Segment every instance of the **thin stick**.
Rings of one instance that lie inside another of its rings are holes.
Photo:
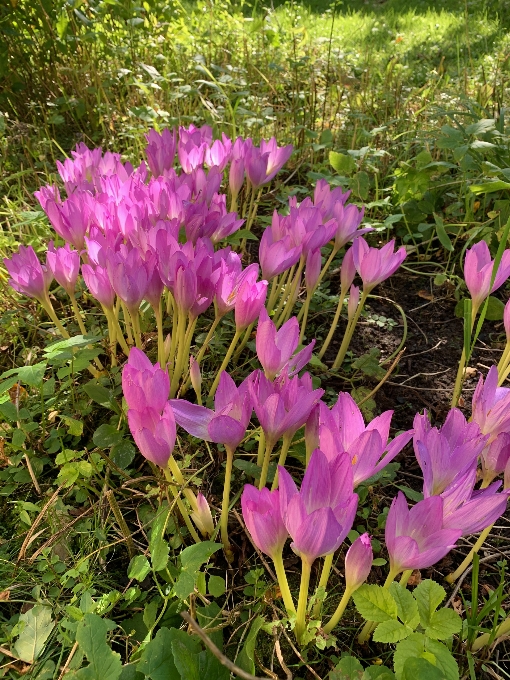
[[[211,652],[220,662],[224,666],[232,673],[233,673],[244,680],[267,680],[267,678],[262,678],[258,676],[255,676],[243,670],[222,653],[196,621],[190,616],[188,612],[181,612],[181,616],[188,624]]]

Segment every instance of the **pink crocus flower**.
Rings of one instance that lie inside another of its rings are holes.
[[[271,491],[265,487],[259,490],[251,485],[245,485],[241,498],[241,503],[243,518],[255,545],[264,553],[272,558],[281,552],[289,535],[281,516],[280,507],[280,493],[278,489]]]
[[[144,260],[140,251],[136,247],[129,250],[126,246],[121,245],[118,252],[106,251],[106,266],[111,284],[116,293],[125,304],[131,313],[137,313],[140,303],[144,299],[152,274],[155,264],[155,260],[151,262]]]
[[[262,140],[260,147],[252,147],[245,151],[245,165],[246,173],[253,187],[256,189],[271,181],[291,156],[293,149],[292,145],[281,147],[277,146],[276,138],[272,137],[269,141]]]
[[[190,434],[205,441],[211,441],[222,444],[235,450],[244,437],[250,420],[253,408],[247,379],[238,388],[231,377],[224,370],[220,378],[214,401],[215,405],[215,410],[194,404],[182,399],[173,399],[169,402],[173,409],[177,423]]]
[[[510,433],[505,432],[501,432],[485,447],[480,456],[482,471],[482,478],[485,484],[487,484],[494,480],[497,476],[504,472],[510,458]]]
[[[334,209],[339,204],[344,205],[348,199],[352,191],[348,191],[344,193],[341,187],[335,187],[332,189],[330,184],[325,179],[321,179],[317,181],[314,192],[313,205],[320,209],[324,220],[330,220],[334,215]]]
[[[413,436],[413,431],[402,432],[389,443],[389,433],[393,411],[386,411],[366,425],[360,410],[351,396],[347,393],[340,392],[336,403],[330,411],[325,407],[321,409],[320,416],[321,427],[319,437],[321,450],[331,459],[339,452],[344,451],[348,453],[353,467],[353,478],[355,487],[380,471],[397,456]]]
[[[290,236],[286,234],[280,238],[272,227],[267,227],[264,231],[261,238],[259,249],[259,258],[263,277],[268,281],[287,270],[299,261],[302,253],[302,244],[294,245]],[[273,221],[278,217],[275,210]]]
[[[92,205],[94,200],[88,192],[73,194],[60,204],[53,200],[47,200],[44,209],[52,225],[57,233],[66,241],[72,244],[80,253],[84,247],[84,238],[90,224],[92,217]]]
[[[348,243],[358,237],[373,230],[371,227],[359,228],[364,216],[364,207],[360,210],[354,205],[345,205],[341,202],[337,202],[334,207],[333,212],[333,216],[336,223],[336,229],[334,235],[334,248],[337,252]]]
[[[352,247],[354,264],[358,273],[363,281],[364,292],[368,292],[380,283],[391,276],[399,267],[406,257],[406,248],[403,246],[394,253],[395,239],[384,245],[381,249],[369,247],[367,243],[363,237],[359,237],[354,240]]]
[[[216,139],[211,146],[206,149],[205,154],[205,164],[209,167],[217,167],[222,173],[230,159],[232,148],[232,141],[222,132],[222,140]]]
[[[312,455],[299,491],[289,473],[281,465],[278,470],[279,479],[281,516],[284,524],[292,539],[291,549],[310,565],[318,557],[331,554],[339,548],[350,530],[355,517],[359,497],[353,492],[352,477],[352,470],[349,458],[346,454],[340,454],[330,461],[326,457],[318,448]]]
[[[345,557],[345,565],[344,569],[345,573],[346,591],[350,592],[359,588],[367,579],[372,567],[373,559],[373,552],[370,538],[368,533],[364,533],[355,540],[348,550]]]
[[[256,321],[265,303],[267,291],[268,282],[264,280],[257,283],[253,283],[249,280],[245,280],[239,287],[235,305],[235,319],[236,329],[239,333],[244,330],[249,326]]]
[[[472,419],[479,427],[482,433],[490,435],[489,445],[497,435],[503,432],[510,432],[510,388],[498,387],[498,371],[496,366],[492,366],[487,375],[485,382],[482,376],[480,378],[472,398]]]
[[[305,269],[305,285],[307,293],[311,295],[315,289],[321,272],[321,249],[317,248],[316,250],[310,250],[307,255]]]
[[[424,497],[441,494],[454,480],[457,476],[464,473],[467,469],[476,468],[478,457],[486,445],[487,437],[482,435],[476,422],[468,423],[460,410],[451,408],[443,426],[439,429],[431,426],[427,413],[415,415],[413,426],[415,431],[413,441],[415,454],[422,471],[424,479]]]
[[[77,278],[80,270],[80,256],[77,250],[71,250],[69,244],[59,248],[55,249],[52,241],[49,242],[47,256],[47,264],[56,280],[66,291],[69,295],[73,295],[75,290]]]
[[[309,361],[315,344],[315,340],[299,352],[295,354],[299,341],[299,323],[296,317],[291,318],[277,331],[275,325],[267,313],[266,309],[262,308],[259,318],[256,337],[256,349],[259,360],[263,367],[265,375],[271,381],[286,368],[289,369],[287,375],[291,377],[300,371]]]
[[[443,558],[453,548],[463,532],[459,529],[444,529],[443,524],[443,510],[444,500],[439,496],[432,496],[419,502],[410,509],[403,493],[399,492],[397,496],[393,501],[387,516],[385,531],[385,540],[390,559],[390,574],[394,577],[404,570],[428,568]]]
[[[54,277],[50,268],[41,264],[32,246],[20,246],[19,251],[11,256],[11,258],[4,258],[3,262],[10,276],[8,283],[16,291],[42,302],[47,300],[49,287]]]
[[[174,449],[176,437],[176,428],[174,416],[171,406],[167,402],[162,413],[152,408],[148,407],[141,410],[130,409],[127,413],[129,427],[133,437],[142,455],[150,461],[162,468],[166,467]]]
[[[491,293],[500,288],[510,275],[510,250],[504,250],[492,287],[490,286],[495,261],[491,259],[489,248],[485,241],[480,241],[471,248],[466,251],[464,266],[464,275],[466,284],[472,299],[474,311],[478,310],[482,303]]]
[[[504,326],[506,337],[507,344],[508,343],[510,343],[510,298],[505,305],[503,317]]]
[[[123,393],[129,409],[140,411],[147,407],[159,412],[163,410],[167,402],[170,389],[170,383],[168,373],[161,369],[159,362],[154,365],[141,349],[133,347],[130,351],[129,358],[122,371],[122,383]]]
[[[148,164],[152,174],[156,178],[164,174],[164,172],[172,169],[175,156],[177,140],[175,128],[171,130],[164,128],[160,134],[154,129],[150,130],[146,137],[148,144],[145,151],[147,156]]]
[[[448,529],[460,529],[463,536],[479,533],[494,523],[506,510],[510,490],[500,493],[496,493],[501,486],[501,482],[494,483],[484,489],[475,491],[474,487],[477,481],[477,470],[473,467],[457,477],[453,483],[440,495],[443,500],[443,528]]]
[[[110,279],[106,267],[96,266],[94,267],[85,263],[82,267],[82,276],[90,292],[95,299],[108,310],[113,310],[115,299],[115,292],[110,282]]]

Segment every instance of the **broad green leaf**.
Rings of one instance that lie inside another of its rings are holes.
[[[84,652],[90,665],[76,672],[75,677],[80,680],[118,680],[122,672],[122,666],[119,654],[112,651],[106,640],[107,633],[115,628],[116,624],[93,613],[88,613],[78,624],[76,634],[76,640],[79,644],[80,650]]]
[[[142,582],[150,571],[150,565],[148,559],[143,555],[137,555],[131,559],[128,569],[128,578],[135,579]]]
[[[253,675],[255,674],[255,663],[254,658],[255,646],[258,633],[265,622],[261,616],[257,616],[252,623],[244,644],[239,654],[236,659],[236,663],[240,668]]]
[[[122,433],[120,432],[113,426],[106,423],[95,430],[93,437],[93,441],[96,446],[103,449],[112,447],[122,441]]]
[[[503,317],[505,306],[502,301],[497,298],[493,296],[489,296],[486,311],[485,318],[489,320],[498,321],[503,319]]]
[[[408,658],[404,665],[402,677],[402,680],[444,680],[445,677],[441,670],[424,658]]]
[[[469,188],[472,192],[478,195],[481,194],[486,194],[498,191],[510,189],[510,183],[500,180],[492,181],[474,185],[471,185]]]
[[[438,215],[434,212],[434,217],[436,225],[436,232],[439,240],[441,244],[444,248],[450,252],[454,251],[454,248],[448,235],[446,232],[443,219]]]
[[[446,680],[459,680],[459,670],[455,660],[447,648],[441,643],[431,639],[425,635],[418,633],[414,633],[406,639],[398,643],[394,656],[394,669],[398,680],[404,680],[403,669],[408,658],[424,658],[441,670]]]
[[[432,638],[442,640],[446,639],[459,632],[462,626],[462,619],[456,612],[448,608],[443,608],[432,613],[429,624],[425,629],[425,634]]]
[[[130,441],[126,439],[123,439],[111,448],[110,455],[111,460],[120,468],[125,470],[130,466],[133,461],[136,454],[136,449]]]
[[[89,398],[101,405],[108,406],[110,405],[111,399],[110,391],[103,386],[93,380],[83,385],[83,389]]]
[[[356,196],[363,200],[367,200],[369,195],[369,187],[370,183],[369,176],[365,171],[360,171],[355,174],[350,180],[349,185],[353,192]]]
[[[390,585],[389,590],[397,604],[397,611],[399,619],[405,624],[415,629],[419,622],[419,615],[416,601],[410,591],[403,587],[398,582],[394,582]]]
[[[175,666],[180,675],[181,680],[201,680],[198,655],[191,652],[185,644],[178,640],[174,640],[172,643],[172,649]]]
[[[343,656],[338,663],[328,676],[328,680],[361,680],[363,676],[364,672],[362,665],[354,656]]]
[[[221,548],[221,545],[210,541],[202,541],[204,542],[190,546],[183,550],[180,556],[182,569],[178,579],[174,587],[174,591],[177,597],[184,599],[192,593],[194,588],[197,573],[202,565],[206,563],[212,554]]]
[[[37,605],[19,616],[19,622],[24,623],[24,626],[18,639],[14,646],[14,650],[17,656],[23,661],[27,663],[33,663],[38,657],[44,648],[46,642],[54,626],[51,616],[52,612],[51,608],[41,605]]]
[[[83,422],[75,419],[68,416],[62,415],[61,418],[65,424],[68,430],[68,433],[73,436],[81,436],[83,433]]]
[[[209,650],[204,650],[198,655],[199,667],[199,676],[201,680],[207,679],[208,680],[230,680],[230,671],[224,666],[221,663]]]
[[[48,355],[56,355],[70,348],[84,346],[91,344],[101,339],[99,336],[88,336],[78,335],[73,337],[55,342],[45,348],[44,353]]]
[[[446,595],[445,589],[437,583],[430,579],[426,579],[419,584],[414,590],[413,595],[417,602],[421,625],[425,628],[430,624],[430,620],[433,613],[444,599]]]
[[[167,505],[161,505],[152,525],[149,547],[152,565],[155,571],[160,571],[166,567],[168,560],[169,548],[168,544],[163,538],[167,523],[169,514],[169,509]]]
[[[223,630],[221,627],[211,632],[208,630],[217,628],[223,619],[219,605],[215,602],[212,602],[208,605],[196,608],[197,620],[199,624],[206,632],[213,643],[220,649],[223,647]]]
[[[354,602],[360,614],[368,621],[381,622],[392,620],[397,618],[397,605],[394,599],[388,590],[378,585],[370,585],[364,584],[353,595]]]
[[[378,666],[374,665],[368,667],[365,671],[363,675],[361,680],[396,680],[394,673],[390,669],[385,666]]]
[[[201,649],[201,646],[196,637],[192,637],[182,630],[174,628],[170,629],[161,627],[156,636],[144,649],[137,667],[137,670],[153,680],[178,680],[180,676],[175,665],[172,647],[173,643],[177,641],[193,655],[198,655]]]
[[[137,668],[137,664],[132,663],[122,666],[121,676],[119,676],[119,680],[144,680],[144,675],[138,672]]]
[[[225,579],[219,576],[213,576],[215,575],[209,577],[208,588],[208,592],[214,597],[221,597],[225,592]]]
[[[329,151],[329,160],[330,164],[337,173],[341,175],[349,176],[356,171],[356,163],[352,156],[340,153],[333,151]]]
[[[403,624],[396,620],[389,620],[383,622],[378,625],[373,634],[373,639],[375,642],[390,643],[395,643],[406,638],[413,633],[413,628]]]
[[[481,119],[475,123],[469,125],[465,127],[465,132],[470,135],[477,135],[486,133],[494,130],[496,122],[495,119]]]

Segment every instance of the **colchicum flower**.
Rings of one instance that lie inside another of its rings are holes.
[[[491,293],[500,288],[510,275],[510,250],[504,250],[492,287],[490,286],[495,261],[491,259],[489,248],[485,241],[481,241],[466,251],[464,267],[464,273],[465,281],[473,302],[473,310],[478,310],[482,303]]]

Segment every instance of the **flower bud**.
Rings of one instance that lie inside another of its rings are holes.
[[[191,517],[201,533],[205,537],[210,537],[214,531],[214,524],[209,505],[202,493],[198,493],[197,498],[197,509],[192,513]]]
[[[364,533],[356,539],[347,552],[345,559],[345,571],[346,589],[353,591],[360,587],[366,580],[370,572],[373,560],[373,553],[370,538],[368,533]]]
[[[196,393],[199,405],[201,402],[201,390],[202,382],[200,368],[198,363],[194,357],[190,355],[190,377],[191,383]]]
[[[348,317],[349,321],[352,320],[356,312],[359,303],[360,295],[360,291],[359,287],[352,285],[350,289],[350,293],[348,303]]]

